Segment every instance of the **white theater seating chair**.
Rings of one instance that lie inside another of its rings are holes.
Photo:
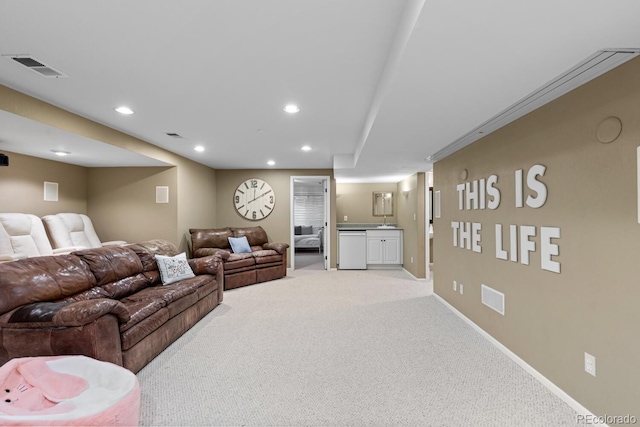
[[[101,242],[94,228],[90,219],[87,215],[75,213],[59,213],[54,215],[47,215],[42,218],[51,243],[54,248],[60,248],[72,246],[87,248],[96,248],[108,245],[122,245],[128,242],[118,240],[118,241]]]
[[[9,261],[30,257],[43,256],[58,254],[69,253],[79,248],[71,247],[64,247],[54,250],[49,241],[41,219],[34,215],[21,213],[0,213],[0,262]]]

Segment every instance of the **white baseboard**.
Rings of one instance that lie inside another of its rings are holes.
[[[432,280],[428,280],[425,278],[419,278],[415,277],[412,273],[405,268],[403,266],[403,270],[413,278],[414,280],[419,281],[425,281],[428,288],[427,291],[428,291],[428,295],[432,295],[433,293],[433,282]]]
[[[480,327],[437,294],[433,293],[433,296],[446,307],[472,327],[496,347],[536,379],[543,385],[566,403],[580,415],[595,417],[592,413],[569,395],[509,349]]]

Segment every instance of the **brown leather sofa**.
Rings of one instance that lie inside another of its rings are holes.
[[[78,251],[68,255],[35,257],[0,264],[0,365],[15,357],[63,355],[84,355],[116,364],[137,372],[221,302],[223,297],[223,284],[217,280],[223,276],[221,259],[215,256],[187,260],[196,276],[163,286],[154,254],[173,256],[179,252],[171,242],[155,240],[147,242],[123,246],[112,246]]]
[[[217,229],[190,229],[193,256],[196,258],[206,256],[217,255],[223,258],[224,280],[224,289],[227,290],[249,285],[281,278],[286,276],[287,260],[287,249],[289,245],[285,243],[270,243],[266,233],[261,226],[239,228],[229,227]],[[251,249],[251,253],[234,253],[231,248],[228,237],[241,237],[246,236]]]

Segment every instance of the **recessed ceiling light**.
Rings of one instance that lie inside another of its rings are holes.
[[[312,148],[310,146],[306,145],[300,148],[302,149],[300,150],[305,151],[311,151]]]
[[[275,161],[271,160],[270,160],[266,163],[270,166],[271,166],[275,165]]]
[[[300,111],[300,109],[297,105],[293,104],[288,104],[283,108],[285,112],[292,114],[296,113]]]
[[[130,115],[134,113],[135,112],[128,107],[124,106],[120,106],[120,107],[115,108],[116,111],[122,114],[126,115]]]
[[[195,147],[194,146],[194,150],[198,152],[204,152],[205,150],[205,148],[203,146],[199,145]]]
[[[69,153],[71,152],[56,150],[50,150],[56,155],[62,157],[66,156],[72,153]]]

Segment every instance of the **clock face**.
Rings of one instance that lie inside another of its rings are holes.
[[[249,179],[240,184],[235,191],[234,196],[234,205],[239,214],[245,218],[251,220],[260,220],[266,218],[272,211],[275,205],[275,193],[268,183],[260,179]]]

